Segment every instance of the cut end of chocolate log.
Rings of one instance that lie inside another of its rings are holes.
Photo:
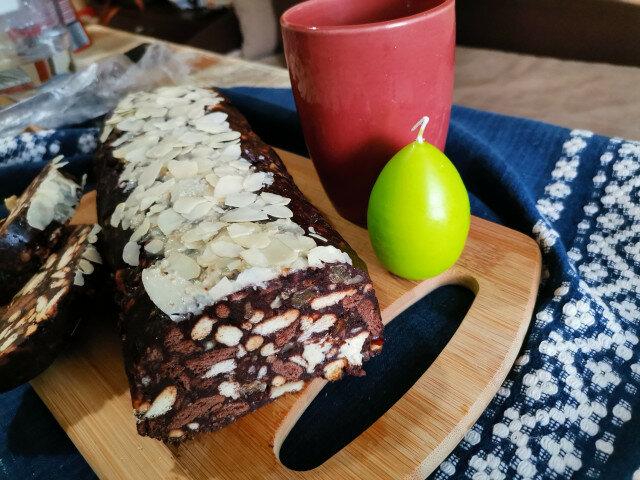
[[[170,442],[181,442],[199,432],[215,431],[287,393],[301,391],[309,380],[320,377],[335,381],[345,374],[364,375],[362,364],[380,351],[383,341],[379,307],[371,282],[358,256],[299,191],[278,155],[258,138],[242,115],[217,90],[180,86],[126,96],[106,122],[96,156],[98,217],[104,229],[105,258],[115,274],[125,361],[139,433]]]
[[[4,201],[10,212],[8,217],[0,225],[0,305],[6,304],[16,292],[40,267],[63,239],[63,228],[74,213],[82,192],[82,186],[69,174],[60,170],[66,164],[61,161],[62,157],[57,157],[44,167],[27,188],[20,197],[10,197]]]
[[[78,298],[85,288],[85,277],[93,273],[95,264],[101,261],[97,251],[93,245],[97,238],[98,226],[83,226],[65,227],[65,241],[55,252],[51,253],[44,265],[16,294],[8,305],[0,307],[0,391],[6,391],[16,387],[39,374],[51,364],[77,325],[81,316],[78,306]]]

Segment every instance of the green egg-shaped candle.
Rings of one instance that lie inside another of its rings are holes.
[[[421,127],[416,141],[403,148],[384,167],[373,187],[368,206],[367,224],[374,251],[384,266],[394,274],[410,279],[424,279],[438,275],[453,265],[462,252],[470,227],[470,206],[467,191],[458,172],[449,159],[438,149],[423,140],[422,136],[429,117],[424,117],[414,128]]]

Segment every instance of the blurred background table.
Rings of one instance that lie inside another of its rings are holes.
[[[479,48],[458,47],[456,51],[456,70],[454,96],[454,104],[511,115],[530,118],[573,128],[584,128],[599,134],[640,140],[640,68],[636,67],[544,57]],[[289,77],[281,56],[272,56],[265,60],[271,64],[250,61],[182,45],[177,48],[206,54],[212,63],[196,76],[220,87],[238,86],[290,87]],[[152,42],[153,38],[101,26],[89,26],[88,31],[93,41],[92,47],[76,55],[77,65],[81,67],[116,53],[125,52],[144,42]]]

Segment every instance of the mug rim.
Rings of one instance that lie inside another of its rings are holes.
[[[291,22],[286,18],[294,13],[305,8],[314,3],[320,3],[326,0],[306,0],[287,9],[280,17],[280,24],[283,29],[313,34],[336,33],[352,33],[399,26],[417,22],[427,17],[433,16],[453,6],[456,0],[444,0],[436,6],[427,10],[410,15],[394,19],[376,22],[348,25],[338,25],[316,26],[305,24]]]

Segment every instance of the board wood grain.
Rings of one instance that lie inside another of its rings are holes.
[[[515,360],[531,318],[540,276],[540,252],[535,242],[523,234],[477,218],[472,218],[471,230],[463,254],[453,267],[438,277],[422,282],[409,281],[392,275],[383,268],[373,253],[366,230],[341,218],[330,203],[309,160],[286,152],[279,152],[299,187],[345,238],[367,264],[383,311],[383,322],[388,323],[409,306],[437,287],[448,284],[461,284],[475,292],[476,297],[465,318],[442,352],[424,374],[398,402],[356,439],[319,467],[305,472],[290,471],[278,461],[278,452],[287,434],[305,409],[326,383],[321,380],[312,381],[301,393],[287,395],[218,432],[202,435],[177,448],[137,435],[119,342],[112,318],[101,318],[100,312],[90,312],[69,349],[44,373],[32,381],[32,385],[99,477],[110,479],[328,479],[424,478],[433,471],[460,440],[491,400]],[[92,192],[85,196],[75,220],[78,224],[95,220],[95,197]],[[327,421],[340,422],[339,416]]]

